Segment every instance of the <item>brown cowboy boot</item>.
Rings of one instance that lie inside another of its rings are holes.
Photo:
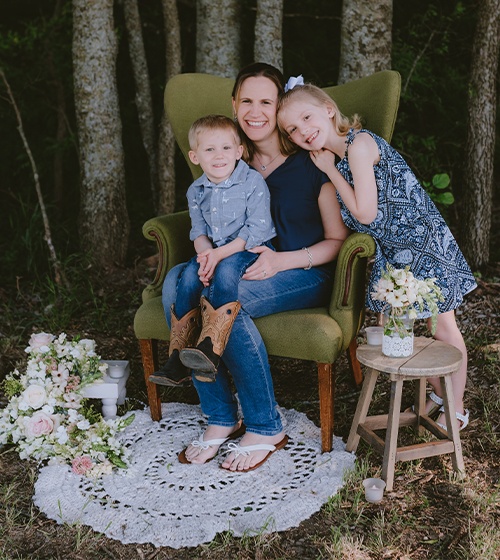
[[[200,308],[198,307],[188,312],[179,320],[174,313],[174,305],[171,305],[171,332],[169,348],[169,359],[160,369],[149,377],[149,381],[162,385],[178,387],[183,386],[188,386],[192,383],[190,370],[183,365],[179,358],[179,354],[182,349],[187,346],[193,346],[197,340],[200,328]]]
[[[185,347],[180,353],[180,359],[184,365],[194,371],[193,375],[200,381],[210,382],[214,381],[219,364],[220,358],[224,351],[234,322],[241,306],[239,302],[229,302],[215,310],[206,298],[202,295],[200,303],[202,320],[202,328],[196,348]]]

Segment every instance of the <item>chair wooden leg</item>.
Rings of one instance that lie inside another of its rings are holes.
[[[158,341],[150,339],[140,339],[139,342],[142,359],[146,389],[147,387],[148,403],[150,408],[151,418],[155,421],[161,420],[161,402],[157,385],[149,381],[149,376],[158,369]]]
[[[355,383],[357,387],[360,387],[363,381],[363,377],[361,365],[356,357],[357,341],[355,337],[348,346],[347,352],[347,356],[349,364],[353,377]]]
[[[335,385],[335,372],[333,364],[325,363],[317,363],[319,392],[320,420],[322,448],[322,452],[327,452],[332,451],[334,420],[334,407]]]

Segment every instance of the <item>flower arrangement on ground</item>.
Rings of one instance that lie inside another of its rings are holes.
[[[69,463],[74,473],[92,477],[112,473],[113,467],[127,468],[127,451],[116,438],[117,433],[133,421],[134,416],[113,420],[104,418],[88,405],[81,393],[84,387],[102,378],[107,368],[95,351],[95,341],[88,339],[78,339],[68,340],[64,333],[57,337],[47,333],[32,334],[26,352],[28,356],[26,370],[22,373],[16,369],[2,382],[4,392],[9,400],[7,405],[0,413],[0,444],[14,443],[22,459],[32,458],[41,461],[48,460],[52,463]]]
[[[435,278],[429,278],[422,280],[416,279],[408,267],[401,269],[397,269],[388,264],[386,270],[382,271],[381,277],[375,287],[375,291],[371,294],[374,299],[386,303],[388,318],[384,325],[384,334],[388,336],[396,334],[402,338],[408,335],[408,320],[412,321],[418,317],[418,312],[422,312],[426,307],[431,315],[431,333],[435,333],[438,311],[438,302],[444,299]]]

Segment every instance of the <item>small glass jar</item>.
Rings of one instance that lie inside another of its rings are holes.
[[[413,330],[414,320],[409,317],[407,313],[399,314],[393,312],[392,308],[384,314],[384,332],[382,340],[382,352],[385,356],[392,357],[407,357],[413,355],[414,341],[414,337]]]

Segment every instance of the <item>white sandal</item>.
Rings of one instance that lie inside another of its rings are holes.
[[[203,440],[203,434],[199,440],[193,440],[190,444],[191,446],[200,448],[201,451],[204,451],[212,447],[218,446],[219,447],[227,441],[238,438],[244,434],[246,430],[246,426],[242,423],[240,427],[233,432],[227,437],[209,440]],[[186,454],[187,447],[179,453],[178,458],[180,463],[185,464],[193,464],[187,459]],[[212,460],[217,454],[216,452],[213,457],[207,459],[206,463]]]
[[[440,408],[444,402],[442,398],[437,395],[433,390],[427,396],[434,404],[426,414],[427,416],[431,417],[436,415],[440,412]],[[410,408],[405,410],[406,413],[410,411],[414,412],[414,404]]]
[[[469,423],[470,414],[468,409],[464,409],[465,413],[463,414],[456,412],[456,419],[463,423],[459,427],[459,431],[463,430]],[[443,423],[436,422],[437,425],[441,428],[446,431],[447,429],[446,425],[442,424]],[[444,412],[444,406],[442,406],[439,410],[440,413]]]
[[[228,449],[227,453],[235,453],[235,458],[241,455],[248,457],[252,451],[268,451],[267,455],[258,463],[247,469],[233,471],[221,466],[222,469],[230,472],[241,473],[249,472],[258,468],[267,461],[274,452],[285,447],[289,439],[287,435],[285,435],[282,440],[274,445],[268,444],[258,444],[246,446],[240,446],[239,444],[231,443],[228,444]]]

